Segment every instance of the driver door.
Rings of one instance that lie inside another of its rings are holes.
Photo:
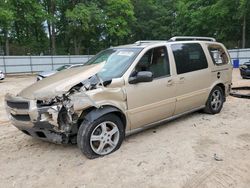
[[[175,109],[176,99],[175,95],[176,87],[172,79],[168,54],[165,46],[149,49],[143,56],[137,64],[131,76],[135,76],[138,72],[143,71],[149,71],[153,73],[153,82],[144,82],[133,84],[128,84],[126,87],[128,110],[128,115],[132,126],[131,129],[139,128],[151,123],[159,121],[164,119],[173,115]]]

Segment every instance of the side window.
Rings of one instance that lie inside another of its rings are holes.
[[[177,74],[181,74],[185,73],[199,70],[207,68],[208,66],[207,60],[203,50],[200,44],[196,43],[187,43],[185,44],[175,44],[171,45],[172,50],[174,55],[176,65],[177,73]]]
[[[229,63],[229,59],[225,51],[221,46],[217,45],[209,45],[208,48],[210,55],[214,63],[214,64],[219,65],[227,64]]]
[[[158,47],[150,50],[145,53],[136,66],[135,70],[136,72],[143,71],[150,71],[153,73],[153,77],[156,78],[164,76],[170,75],[170,71],[169,60],[167,51],[166,47]]]

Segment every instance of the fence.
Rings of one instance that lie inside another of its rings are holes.
[[[14,73],[32,73],[44,71],[49,71],[54,70],[63,65],[68,64],[83,64],[88,61],[88,59],[92,57],[93,56],[83,55],[81,56],[0,56],[0,69],[4,72],[9,74]]]
[[[232,62],[232,63],[236,61],[241,65],[242,64],[246,62],[249,62],[250,60],[250,48],[246,49],[237,49],[227,50],[229,51]]]
[[[1,70],[6,73],[10,74],[11,73],[32,73],[44,71],[49,71],[54,70],[63,65],[68,64],[82,64],[86,62],[91,56],[85,55],[81,55],[79,56],[0,56],[0,70]],[[245,62],[250,61],[250,48],[248,49],[235,49],[229,50],[230,55],[232,60],[232,62],[237,61],[241,64]]]

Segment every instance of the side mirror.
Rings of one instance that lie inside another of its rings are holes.
[[[135,76],[131,76],[129,79],[129,83],[132,84],[136,84],[142,82],[152,82],[153,80],[153,73],[149,71],[142,71],[138,72]]]

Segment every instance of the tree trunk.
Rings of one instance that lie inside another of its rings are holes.
[[[56,5],[55,0],[48,0],[47,2],[46,0],[45,8],[52,19],[53,20],[49,19],[47,20],[48,28],[49,37],[50,47],[50,53],[51,55],[55,55],[56,53],[56,35],[54,19],[56,9]]]
[[[75,55],[80,55],[81,47],[81,41],[83,40],[79,39],[75,34],[73,38],[74,47],[74,51]]]
[[[55,55],[56,53],[56,36],[55,29],[55,25],[56,24],[52,23],[52,31],[51,35],[52,47],[52,55]]]
[[[22,43],[21,42],[20,35],[20,31],[19,26],[15,21],[14,25],[17,38],[18,44]]]
[[[78,43],[78,51],[77,55],[80,55],[81,47],[81,40],[79,40]]]
[[[243,21],[243,25],[242,38],[242,48],[245,48],[246,44],[246,15],[244,15]]]
[[[75,35],[74,37],[74,54],[77,55],[77,50],[78,52],[77,47],[77,39]]]
[[[54,20],[52,20],[51,27],[51,34],[52,50],[52,55],[55,55],[56,53],[56,35],[55,28],[55,24]],[[56,4],[55,0],[52,0],[51,3],[51,15],[54,19],[56,8]]]
[[[4,32],[5,40],[5,55],[8,56],[9,56],[9,42],[8,31],[6,31]]]

